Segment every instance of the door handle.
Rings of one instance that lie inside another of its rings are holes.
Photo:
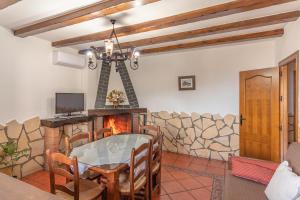
[[[241,113],[240,118],[240,125],[242,125],[244,120],[246,120],[246,118],[243,118],[243,115]]]

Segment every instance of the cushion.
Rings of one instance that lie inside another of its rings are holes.
[[[265,193],[269,200],[295,200],[300,199],[300,177],[296,175],[296,174],[292,172],[292,168],[289,165],[287,161],[283,161],[278,168],[275,173],[267,187],[265,191]]]
[[[233,157],[232,160],[232,174],[235,176],[247,179],[261,183],[265,185],[267,185],[271,179],[274,173],[278,166],[278,164],[276,163],[271,162],[267,161],[253,159],[240,157]]]

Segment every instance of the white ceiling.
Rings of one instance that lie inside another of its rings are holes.
[[[0,25],[12,29],[27,24],[31,23],[37,20],[90,4],[100,0],[22,0],[22,1],[0,11]],[[117,14],[109,16],[111,18],[120,18],[122,23],[121,25],[117,23],[117,26],[129,25],[178,14],[222,3],[230,2],[230,0],[161,0],[161,1],[136,8]],[[291,11],[300,10],[300,0],[294,2],[271,7],[243,13],[203,21],[159,30],[142,33],[120,38],[121,42],[129,41],[156,36],[201,28],[221,24],[228,23],[236,21],[265,16]],[[108,18],[104,17],[59,29],[36,35],[38,37],[52,42],[55,41],[74,37],[111,29]],[[175,44],[190,41],[195,41],[204,39],[208,39],[239,34],[249,33],[259,31],[270,30],[276,28],[280,28],[285,26],[285,24],[281,24],[277,25],[222,34],[220,34],[174,42],[170,42],[165,44]],[[73,48],[80,49],[87,48],[92,45],[100,46],[104,45],[102,40],[97,42],[82,44],[73,46]],[[154,46],[162,46],[162,44],[157,45],[151,45]]]

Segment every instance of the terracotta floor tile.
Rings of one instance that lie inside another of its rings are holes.
[[[195,180],[200,183],[204,186],[212,186],[213,182],[213,179],[209,177],[202,176],[201,176],[194,177]]]
[[[161,182],[164,183],[162,182],[174,181],[175,179],[176,178],[172,176],[171,173],[167,172],[169,171],[164,171],[163,173],[162,171],[161,178]]]
[[[179,192],[181,193],[170,194],[171,199],[174,200],[192,200],[194,199],[192,195],[190,193],[186,192]]]
[[[165,190],[162,188],[161,187],[160,196],[166,195],[167,194]]]
[[[189,179],[182,179],[177,181],[187,190],[190,190],[202,188],[204,186],[201,183],[192,178],[187,178]]]
[[[188,168],[191,163],[193,159],[193,157],[186,155],[179,155],[177,159],[174,164],[175,167],[184,168]]]
[[[212,191],[212,185],[208,187],[206,187],[204,188],[210,191]]]
[[[171,200],[171,198],[167,195],[162,195],[164,196],[160,196],[155,200]]]
[[[180,179],[184,179],[189,178],[192,176],[187,173],[180,170],[174,169],[170,169],[169,171],[172,176],[176,179],[178,180]]]
[[[192,164],[187,168],[190,170],[197,172],[204,172],[206,170],[206,166],[204,165],[198,164],[194,164],[192,161]]]
[[[162,158],[162,164],[167,165],[173,165],[177,159],[178,155],[169,153],[163,153]]]
[[[185,191],[185,189],[176,181],[172,181],[170,182],[166,182],[162,184],[163,189],[165,190],[167,194],[169,194]]]
[[[205,167],[208,163],[208,159],[202,158],[195,158],[193,159],[191,164],[200,165],[204,165]]]
[[[210,200],[211,198],[211,192],[207,190],[202,188],[203,189],[192,190],[188,192],[195,198],[193,199],[200,200]]]

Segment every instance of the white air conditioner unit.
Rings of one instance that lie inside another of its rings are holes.
[[[64,52],[56,50],[56,51],[53,52],[53,64],[58,65],[60,65],[74,68],[81,69],[85,67],[86,65],[86,57],[81,55],[76,55],[69,53]]]

